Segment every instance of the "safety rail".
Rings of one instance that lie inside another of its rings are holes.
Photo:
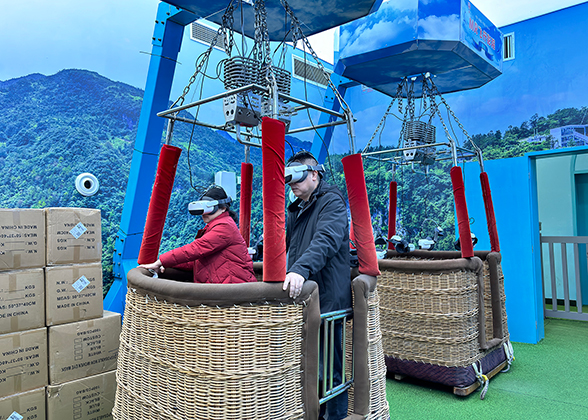
[[[588,313],[583,312],[582,285],[582,278],[588,278],[588,267],[586,254],[588,250],[588,236],[541,236],[542,279],[544,295],[543,304],[545,317],[550,317],[577,320],[588,320]],[[563,299],[558,299],[558,277],[561,273],[561,285],[563,289]],[[573,261],[573,279],[570,278],[570,265]],[[568,249],[572,248],[572,261],[568,259]],[[544,256],[544,244],[547,244],[547,260]],[[560,310],[557,305],[562,301],[564,309]],[[550,286],[551,297],[548,297],[547,286]],[[552,308],[548,310],[547,303],[550,299]],[[560,252],[556,253],[556,244],[560,245]],[[576,312],[570,309],[575,306]],[[575,293],[575,299],[570,297]],[[570,287],[575,285],[575,290]],[[583,247],[584,252],[580,253]]]
[[[341,383],[334,386],[334,356],[335,328],[336,324],[340,324],[342,331],[342,342],[341,347],[345,352],[346,346],[346,325],[348,317],[353,314],[352,308],[345,309],[321,314],[321,328],[323,332],[322,351],[323,378],[320,397],[319,402],[321,404],[341,394],[350,388],[353,383],[353,377],[344,382],[346,367],[346,357],[342,355],[342,376]],[[355,372],[352,367],[351,372]],[[320,361],[319,363],[319,371],[320,369]]]

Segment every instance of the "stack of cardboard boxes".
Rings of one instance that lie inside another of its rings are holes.
[[[99,210],[75,208],[49,208],[45,209],[0,209],[0,419],[94,420],[110,418],[116,389],[115,373],[120,331],[120,314],[103,311],[102,294],[101,241],[101,219]]]

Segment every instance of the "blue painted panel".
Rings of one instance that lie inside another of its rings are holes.
[[[418,28],[417,32],[419,40],[431,39],[432,40],[460,40],[460,3],[456,1],[442,2],[428,2],[420,0],[418,4]]]
[[[538,343],[544,336],[544,332],[537,210],[534,171],[534,160],[527,156],[517,158],[496,160],[485,162],[485,169],[488,174],[492,193],[502,257],[502,266],[505,278],[506,309],[508,317],[508,326],[512,341],[531,343]],[[471,227],[479,239],[476,250],[490,250],[485,213],[479,178],[480,171],[478,163],[467,163],[464,171],[466,195],[469,216],[475,220]]]
[[[461,11],[461,41],[468,46],[482,58],[494,66],[498,70],[502,71],[502,34],[470,1],[462,0]]]
[[[418,0],[413,0],[400,4],[391,0],[382,4],[378,11],[366,17],[339,27],[339,60],[351,58],[372,52],[377,54],[375,58],[387,56],[381,51],[392,46],[397,46],[414,41],[417,37],[418,7]]]
[[[335,27],[367,15],[381,0],[331,0],[327,2],[306,0],[289,0],[288,4],[294,15],[301,24],[303,32],[307,36]],[[205,18],[220,25],[226,8],[231,2],[224,0],[166,0],[167,3],[194,13],[198,18]],[[266,0],[267,25],[270,41],[281,41],[289,35],[290,25],[284,23],[285,12],[280,0]],[[246,1],[234,2],[236,6],[232,17],[234,30],[241,32],[241,16],[243,16],[245,35],[254,38],[254,14],[253,5]]]
[[[497,28],[493,25],[470,4],[462,0],[452,0],[441,2],[430,2],[423,0],[413,0],[408,2],[386,2],[377,12],[340,27],[339,52],[335,70],[338,74],[392,96],[396,93],[397,84],[404,78],[429,72],[433,75],[435,84],[442,93],[452,92],[480,87],[501,74],[501,35]],[[417,96],[421,94],[421,86],[418,82],[414,89]]]

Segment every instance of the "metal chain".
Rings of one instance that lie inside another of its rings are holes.
[[[442,125],[444,129],[444,131],[449,141],[451,142],[453,141],[448,129],[442,117],[439,107],[436,107],[436,111]]]
[[[254,58],[258,60],[261,64],[262,68],[265,72],[265,78],[267,82],[275,80],[272,65],[271,50],[267,25],[267,12],[265,4],[265,0],[256,0],[254,4],[254,10],[255,18],[254,22],[255,28],[255,44],[254,48],[256,52],[256,56]]]
[[[426,81],[427,79],[426,75],[424,78],[423,76],[422,91],[422,97],[423,113],[426,111],[427,107],[427,95],[428,85]]]
[[[294,14],[286,0],[280,0],[281,3],[291,20],[292,30],[298,40],[302,40],[302,41],[319,67],[323,74],[328,85],[332,90],[334,94],[338,99],[342,107],[344,108],[351,109],[339,92],[331,80],[328,72],[327,72],[318,56],[310,44],[307,38],[302,31],[300,23]]]
[[[465,135],[469,142],[475,147],[477,146],[473,141],[471,137],[452,110],[449,105],[443,97],[437,87],[434,83],[432,79],[430,79],[433,92],[437,94],[451,115],[458,125],[459,127]]]
[[[207,50],[203,53],[201,62],[196,62],[196,68],[194,73],[193,73],[179,98],[172,104],[171,108],[177,105],[182,106],[186,96],[189,92],[192,84],[195,82],[197,77],[205,63],[207,63],[210,55],[220,35],[227,37],[227,25],[229,28],[229,43],[226,49],[229,56],[234,43],[232,26],[233,20],[234,4],[235,0],[231,0],[231,2],[227,8],[222,18],[223,23],[218,29]]]
[[[407,105],[409,112],[409,117],[411,121],[413,121],[415,117],[415,109],[414,88],[414,80],[412,80],[409,88],[407,94]]]
[[[366,152],[369,147],[370,147],[371,143],[378,133],[383,125],[387,117],[390,113],[391,108],[394,104],[395,100],[400,99],[400,96],[402,92],[402,83],[400,83],[397,88],[397,89],[396,93],[385,112],[383,116],[371,137],[367,143],[362,153]]]

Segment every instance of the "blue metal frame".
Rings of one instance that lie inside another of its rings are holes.
[[[328,154],[328,150],[333,136],[334,126],[318,129],[316,129],[311,148],[311,152],[318,162],[323,164]],[[335,73],[331,74],[331,80],[340,95],[343,99],[348,88],[359,84]],[[331,109],[336,112],[340,112],[340,104],[330,86],[326,89],[323,107]],[[336,117],[324,112],[320,114],[318,125],[334,122]]]
[[[104,300],[104,309],[123,314],[126,292],[126,273],[136,266],[141,243],[164,130],[164,118],[157,117],[156,113],[168,108],[172,83],[185,26],[198,18],[191,13],[162,2],[159,5],[152,43],[152,49],[144,96],[129,176],[120,226],[115,241],[115,249],[113,259],[114,282]]]

